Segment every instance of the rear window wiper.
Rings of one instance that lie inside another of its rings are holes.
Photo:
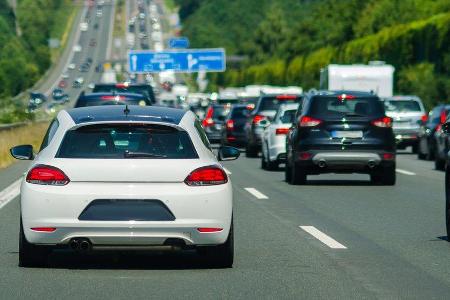
[[[347,113],[343,116],[348,117],[367,117],[367,115],[360,114],[354,113]]]
[[[168,156],[159,154],[144,152],[135,152],[125,151],[124,153],[124,157],[127,158],[168,158],[166,157]]]

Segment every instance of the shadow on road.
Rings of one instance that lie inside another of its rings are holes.
[[[377,186],[369,181],[361,180],[307,180],[307,181],[306,185],[311,186]]]
[[[87,254],[81,254],[66,250],[56,250],[50,256],[48,262],[48,268],[65,269],[78,269],[82,270],[97,269],[118,269],[141,270],[178,270],[201,269],[214,269],[215,267],[210,266],[205,259],[193,250],[173,252],[117,252],[113,251],[99,252],[95,252]]]

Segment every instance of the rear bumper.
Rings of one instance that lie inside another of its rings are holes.
[[[395,155],[391,152],[352,151],[309,151],[307,152],[303,152],[297,155],[296,164],[305,168],[312,173],[340,172],[345,173],[353,172],[370,173],[376,170],[380,167],[387,167],[395,164]],[[391,159],[384,159],[384,156],[387,152],[390,155],[394,155]]]
[[[114,245],[118,246],[135,245],[163,245],[167,239],[182,239],[186,245],[215,245],[224,243],[227,238],[231,224],[232,210],[232,190],[231,183],[216,186],[202,187],[190,187],[182,183],[162,183],[158,184],[134,183],[90,183],[72,182],[65,186],[45,186],[23,183],[21,189],[21,211],[25,237],[32,244],[61,245],[68,244],[72,238],[88,238],[94,246],[99,245]],[[122,201],[138,199],[159,199],[173,214],[175,221],[137,221],[133,220],[119,221],[102,221],[80,220],[80,216],[86,208],[94,199],[118,199]],[[200,233],[197,229],[202,227],[223,228],[220,232],[206,233]],[[38,232],[31,229],[36,227],[53,227],[57,229],[53,232]]]
[[[415,130],[397,129],[398,130],[394,130],[394,134],[396,141],[397,145],[400,147],[416,145],[417,144],[419,139],[418,138],[419,130]]]

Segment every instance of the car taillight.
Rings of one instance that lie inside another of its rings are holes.
[[[57,168],[52,166],[44,165],[37,165],[28,172],[26,179],[28,183],[44,185],[53,185],[62,186],[68,184],[70,181],[64,172]]]
[[[345,100],[352,100],[356,98],[354,95],[346,94],[340,94],[342,95],[338,95],[338,99],[342,101]]]
[[[421,119],[422,123],[426,123],[428,120],[428,115],[427,114],[423,114],[425,115],[421,116]]]
[[[395,158],[395,154],[393,153],[384,153],[383,156],[383,160],[394,160]]]
[[[253,124],[257,124],[259,122],[264,119],[266,119],[266,117],[262,115],[255,115],[253,118]]]
[[[226,128],[229,130],[233,130],[234,128],[234,121],[232,120],[227,120],[226,123]]]
[[[442,124],[438,124],[436,127],[436,131],[438,132],[441,131],[442,127]]]
[[[204,227],[200,227],[202,228],[197,228],[198,231],[202,233],[209,233],[216,232],[220,232],[224,229],[222,228],[216,228]]]
[[[126,97],[117,95],[109,95],[107,96],[101,96],[101,99],[104,100],[109,100],[122,101],[126,99]]]
[[[37,232],[52,232],[56,231],[56,228],[54,227],[34,227],[30,229]]]
[[[319,119],[314,118],[309,116],[302,116],[299,123],[299,127],[314,127],[320,125],[323,121]]]
[[[441,110],[440,119],[440,123],[443,124],[446,122],[447,118],[447,114],[445,110],[443,110],[442,112]]]
[[[383,118],[376,119],[371,122],[372,124],[372,125],[383,128],[391,128],[392,126],[392,118],[388,117],[381,117]]]
[[[297,98],[297,96],[295,95],[280,95],[276,96],[276,99],[279,100],[296,100]]]
[[[214,125],[214,120],[211,118],[207,118],[203,120],[202,123],[203,127],[208,127]]]
[[[275,132],[277,136],[278,135],[284,135],[288,134],[289,130],[289,128],[277,128]]]
[[[228,179],[226,174],[222,168],[212,165],[214,166],[208,166],[199,168],[191,172],[184,181],[187,185],[192,186],[201,186],[218,185],[227,183]]]

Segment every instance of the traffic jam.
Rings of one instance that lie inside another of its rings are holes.
[[[46,132],[31,134],[39,143],[22,139],[8,148],[12,163],[0,171],[0,219],[7,242],[0,250],[6,252],[3,264],[16,276],[32,276],[31,285],[38,284],[32,270],[36,269],[52,278],[71,276],[88,290],[93,298],[96,287],[106,284],[112,297],[123,298],[133,284],[144,292],[149,283],[158,298],[188,296],[199,298],[312,298],[439,299],[449,290],[447,256],[450,233],[450,104],[443,103],[432,106],[420,95],[397,92],[396,77],[404,75],[393,62],[376,60],[359,63],[327,63],[315,69],[316,84],[281,84],[257,80],[231,86],[222,76],[237,64],[245,64],[248,57],[228,54],[228,47],[191,47],[191,38],[181,36],[184,1],[140,0],[110,1],[86,1],[78,10],[74,28],[68,39],[67,52],[42,82],[26,92],[25,113],[33,115],[32,124],[44,124]],[[45,293],[36,298],[54,298],[56,294]],[[12,130],[30,123],[11,124]],[[209,292],[209,281],[218,291]],[[7,300],[15,295],[5,293]]]

